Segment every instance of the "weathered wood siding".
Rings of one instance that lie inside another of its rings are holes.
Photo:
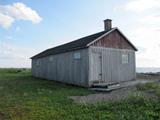
[[[95,47],[90,47],[89,50],[89,76],[90,86],[94,80],[95,82],[96,80],[96,75],[100,74],[95,72],[97,71],[93,68],[97,66],[97,64],[94,59],[98,59],[97,58],[93,56],[97,55],[97,53],[101,54],[102,64],[102,80],[101,82],[109,83],[113,83],[125,81],[134,80],[136,78],[135,63],[135,51],[131,50],[113,49],[113,48]],[[129,55],[129,63],[125,64],[122,64],[122,54],[124,54],[124,53]]]
[[[37,59],[33,59],[32,62],[32,72],[33,76],[40,78],[44,78],[44,79],[60,81],[66,83],[82,86],[87,87],[88,85],[88,71],[89,67],[88,62],[89,57],[88,53],[88,49],[80,49],[82,50],[78,50],[65,53],[49,56],[43,58]],[[79,59],[74,59],[74,53],[76,53],[79,52],[81,56],[81,58]],[[37,62],[38,60],[39,62],[39,63]]]
[[[133,80],[136,78],[135,61],[135,50],[136,50],[133,45],[129,43],[123,35],[117,30],[116,30],[96,41],[94,42],[87,48],[64,53],[53,55],[37,59],[32,59],[32,70],[33,76],[50,80],[54,80],[66,83],[82,86],[87,87],[93,84],[93,82],[98,81],[109,84],[114,83],[126,81]],[[122,54],[127,54],[129,61],[127,64],[122,64]],[[80,59],[74,59],[74,53],[80,53],[81,57]]]
[[[125,37],[123,37],[123,35],[119,34],[121,33],[116,30],[103,37],[99,40],[93,43],[91,46],[105,47],[109,48],[124,49],[134,50],[132,46],[128,43]]]

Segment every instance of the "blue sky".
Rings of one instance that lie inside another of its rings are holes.
[[[56,46],[79,38],[90,34],[98,32],[103,30],[103,20],[110,17],[113,21],[113,26],[121,29],[121,30],[139,50],[137,54],[136,62],[138,67],[160,67],[160,63],[158,59],[160,59],[159,51],[160,49],[160,37],[159,33],[160,29],[160,13],[159,15],[160,7],[160,0],[123,0],[119,1],[107,0],[66,0],[11,0],[0,0],[0,67],[30,67],[31,65],[29,58],[37,53],[42,51],[48,48]]]

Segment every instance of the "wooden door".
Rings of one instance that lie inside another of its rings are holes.
[[[97,53],[99,52],[93,54],[93,65],[92,63],[93,67],[93,71],[94,73],[93,72],[94,77],[94,81],[97,82],[99,82],[99,84],[102,80],[102,57],[101,53]]]

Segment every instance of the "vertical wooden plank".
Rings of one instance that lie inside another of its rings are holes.
[[[88,58],[89,60],[88,53],[88,49],[80,49],[82,50],[78,50],[65,53],[53,55],[53,60],[51,63],[49,60],[50,56],[39,59],[40,63],[38,67],[36,65],[36,60],[32,60],[33,62],[32,66],[33,70],[33,75],[40,78],[44,78],[46,79],[59,81],[72,84],[84,86],[88,86],[88,67],[89,69],[88,63],[89,65]],[[76,52],[80,52],[81,56],[81,58],[80,60],[76,60],[73,58],[73,54]]]
[[[93,47],[93,46],[89,48],[90,50],[90,65],[89,63],[90,71],[90,81],[94,81],[95,79],[95,73],[97,71],[93,71],[93,65],[95,65],[94,60],[95,58],[93,56],[94,52],[101,52],[102,54],[102,79],[107,83],[113,83],[117,82],[128,81],[134,79],[135,79],[135,59],[134,57],[135,51],[129,50],[115,49],[111,48],[97,47]],[[127,64],[122,64],[122,55],[123,53],[127,53],[130,54],[129,59],[129,63]]]

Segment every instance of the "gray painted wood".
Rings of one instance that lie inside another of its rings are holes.
[[[131,50],[115,49],[111,48],[97,47],[90,47],[89,50],[89,77],[90,85],[97,79],[95,75],[98,74],[95,72],[97,72],[94,68],[97,63],[95,63],[95,61],[97,53],[101,53],[102,55],[102,82],[105,83],[111,84],[113,83],[127,81],[132,80],[136,78],[135,69],[135,51]],[[129,63],[125,64],[122,64],[122,54],[125,54],[129,54]]]
[[[32,62],[32,72],[33,76],[50,80],[54,80],[66,83],[71,84],[87,87],[91,86],[94,82],[98,80],[101,83],[109,84],[126,81],[132,80],[136,78],[135,59],[135,51],[131,50],[127,50],[110,48],[98,47],[91,46],[87,49],[83,49],[64,53],[53,55],[38,59],[33,59]],[[123,54],[125,53],[129,54],[129,63],[127,64],[122,64],[122,54]],[[80,59],[74,59],[74,53],[75,53],[78,52],[82,55]],[[101,72],[102,73],[101,80],[99,80],[100,77],[98,76]],[[100,55],[103,58],[99,59]],[[39,65],[38,63],[37,61],[39,61]]]
[[[54,80],[66,83],[77,85],[81,86],[88,87],[88,53],[88,49],[80,49],[82,50],[78,50],[64,53],[55,55],[49,56],[43,58],[37,59],[33,59],[32,62],[32,72],[33,76],[50,80]],[[74,59],[74,53],[76,53],[79,52],[81,56],[81,58],[79,59]],[[37,65],[37,61],[39,61],[39,65]],[[52,61],[51,59],[52,57]]]

